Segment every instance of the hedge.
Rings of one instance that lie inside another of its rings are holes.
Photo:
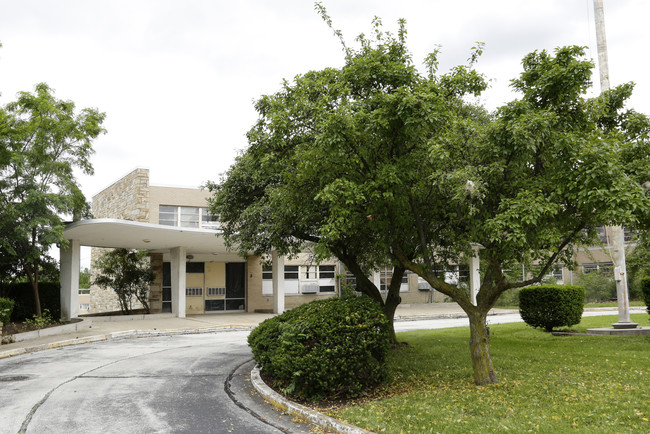
[[[13,299],[15,303],[13,312],[11,318],[11,322],[21,322],[27,319],[31,319],[35,314],[33,290],[31,284],[26,282],[9,285],[7,293],[7,298]],[[53,318],[60,318],[60,286],[59,282],[39,282],[39,297],[41,306],[41,310],[48,309]]]
[[[576,325],[580,322],[584,308],[585,291],[583,287],[574,285],[541,285],[522,288],[519,294],[519,308],[522,319],[530,326],[542,328],[549,333],[555,327]]]
[[[297,307],[273,318],[267,319],[251,332],[248,341],[261,372],[286,394],[302,399],[315,400],[358,396],[365,390],[381,383],[388,376],[385,362],[390,346],[388,323],[379,304],[367,297],[336,298],[314,301]]]

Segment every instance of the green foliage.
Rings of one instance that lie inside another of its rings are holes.
[[[580,323],[583,311],[585,295],[584,288],[574,285],[540,285],[521,288],[519,295],[520,302],[519,306],[522,319],[530,326],[542,328],[549,333],[555,327],[574,325]]]
[[[644,301],[647,307],[647,310],[650,315],[650,277],[647,277],[641,280],[641,287]]]
[[[251,332],[248,339],[255,359],[264,373],[273,380],[273,384],[292,396],[313,400],[332,398],[354,397],[371,387],[381,383],[386,377],[385,359],[390,347],[388,324],[379,304],[367,297],[336,298],[314,301],[297,307],[276,317],[267,319]]]
[[[248,134],[249,146],[221,182],[207,185],[213,193],[210,211],[222,221],[227,242],[245,252],[265,253],[274,249],[282,253],[294,253],[311,241],[318,256],[337,255],[356,276],[358,285],[367,295],[376,296],[378,290],[362,286],[370,270],[389,261],[423,277],[432,287],[457,302],[467,312],[472,325],[471,354],[475,355],[475,381],[479,384],[495,383],[486,336],[486,315],[504,292],[542,281],[555,263],[571,264],[575,247],[594,242],[598,225],[650,226],[650,202],[642,185],[650,178],[650,120],[625,106],[634,86],[625,84],[590,99],[584,95],[591,84],[592,63],[582,47],[560,47],[553,52],[537,51],[524,57],[522,74],[511,83],[521,97],[490,114],[473,99],[486,88],[486,80],[474,67],[483,47],[476,47],[468,63],[439,74],[436,51],[426,57],[427,74],[419,73],[406,46],[406,30],[402,21],[396,36],[383,31],[380,19],[374,22],[373,39],[361,35],[359,49],[346,48],[345,66],[300,74],[275,94],[263,96],[255,103],[260,118]],[[476,307],[464,287],[445,283],[437,271],[465,262],[478,246],[483,269]],[[535,273],[524,281],[512,280],[502,272],[518,263],[539,265]]]
[[[91,277],[90,272],[88,268],[84,268],[80,273],[79,280],[79,289],[86,289],[90,288],[91,282]]]
[[[0,195],[0,271],[12,281],[16,277],[24,276],[32,283],[36,315],[40,315],[41,309],[38,293],[39,271],[43,262],[51,261],[48,252],[51,245],[57,243],[65,246],[67,242],[62,235],[64,226],[62,215],[71,216],[74,221],[89,214],[89,206],[75,179],[74,169],[79,169],[86,174],[93,174],[89,158],[92,153],[92,141],[104,131],[102,125],[105,115],[94,109],[83,109],[77,114],[73,102],[56,99],[52,90],[44,82],[36,85],[34,93],[20,92],[17,100],[0,109]]]
[[[628,277],[629,293],[630,299],[639,300],[642,298],[642,280],[647,277],[650,277],[650,241],[646,232],[635,240],[637,242],[635,247],[626,257],[626,265]]]
[[[14,302],[12,299],[4,298],[0,298],[0,323],[5,324],[9,323],[11,318],[12,313],[14,306]]]
[[[24,321],[25,323],[33,326],[37,329],[41,329],[52,325],[60,323],[60,321],[55,319],[51,314],[48,309],[43,309],[41,316],[34,315],[32,319],[27,319]]]
[[[581,273],[576,280],[576,284],[583,287],[585,291],[585,302],[588,303],[601,302],[608,301],[613,298],[616,298],[616,284],[613,278],[613,273],[609,270],[595,270],[588,273]]]
[[[35,309],[33,288],[30,282],[19,282],[8,286],[7,291],[7,297],[13,299],[15,303],[11,319],[12,322],[22,322],[38,314]],[[60,282],[39,282],[38,288],[39,292],[39,299],[43,309],[48,309],[51,314],[56,318],[60,317]]]
[[[98,274],[94,283],[100,287],[113,289],[118,297],[122,312],[129,315],[134,297],[139,301],[147,313],[151,313],[148,301],[148,293],[155,276],[150,266],[148,251],[138,251],[119,248],[106,251],[95,262]]]

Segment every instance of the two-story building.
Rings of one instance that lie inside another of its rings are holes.
[[[149,250],[152,269],[156,276],[149,293],[151,312],[173,312],[180,315],[219,312],[246,311],[277,311],[274,299],[273,278],[273,265],[267,265],[258,257],[243,258],[225,247],[217,222],[208,214],[207,199],[209,192],[199,189],[149,185],[149,169],[136,169],[92,197],[93,219],[71,223],[64,233],[71,242],[70,248],[62,251],[62,264],[77,263],[74,252],[82,245],[92,247],[91,263],[107,248],[123,247]],[[341,278],[346,272],[336,259],[317,264],[307,249],[295,258],[280,258],[278,275],[283,295],[282,310],[313,300],[337,295],[341,288]],[[119,303],[113,291],[92,285],[88,299],[83,300],[84,313],[119,311]],[[404,303],[418,303],[432,301],[433,294],[426,285],[422,285],[416,275],[408,274],[403,279],[401,291]],[[384,291],[390,282],[391,275],[390,268],[374,272],[373,278]],[[66,278],[74,281],[74,275]]]

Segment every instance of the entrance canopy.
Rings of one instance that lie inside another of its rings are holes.
[[[60,257],[61,277],[61,311],[63,320],[78,317],[78,297],[80,262],[80,246],[112,248],[144,249],[157,253],[169,253],[171,261],[172,297],[172,312],[179,317],[185,317],[186,265],[187,254],[233,255],[225,246],[223,238],[218,231],[205,229],[177,227],[115,219],[91,219],[71,223],[66,226],[63,235],[69,242],[69,246],[61,249]]]
[[[95,247],[139,249],[145,249],[154,252],[168,252],[172,249],[181,246],[193,254],[222,254],[231,253],[226,247],[223,239],[218,231],[204,229],[177,227],[115,219],[91,219],[74,222],[67,225],[63,234],[66,239],[78,241],[80,245]]]

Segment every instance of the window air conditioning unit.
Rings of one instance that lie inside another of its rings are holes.
[[[313,283],[303,283],[301,286],[301,292],[304,294],[314,294],[319,292],[319,286],[317,282]]]
[[[430,291],[432,288],[428,282],[421,282],[419,283],[418,284],[418,290],[423,291]]]

